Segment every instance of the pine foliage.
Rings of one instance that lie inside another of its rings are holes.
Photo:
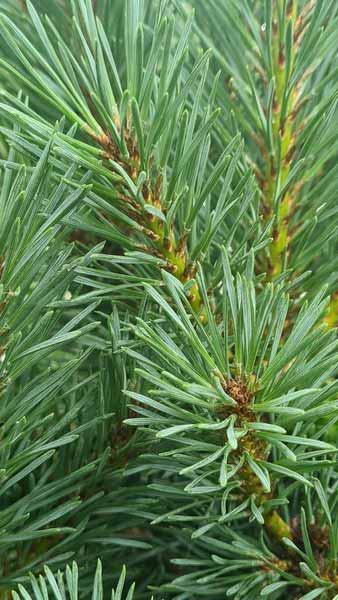
[[[13,600],[29,600],[44,598],[55,597],[60,599],[69,597],[70,600],[76,600],[79,596],[79,590],[78,569],[77,565],[74,561],[71,568],[67,565],[65,575],[59,571],[56,577],[46,565],[44,569],[45,576],[40,575],[38,580],[31,574],[31,586],[32,594],[27,591],[22,585],[19,585],[19,593],[13,591]],[[124,568],[119,578],[116,589],[111,590],[111,600],[133,600],[134,596],[134,583],[127,592],[125,589],[125,581],[126,573]],[[98,561],[92,589],[92,598],[96,600],[103,597],[102,564]],[[49,595],[51,590],[52,596]]]
[[[108,593],[113,600],[164,599],[189,600],[200,598],[338,600],[338,482],[337,477],[338,365],[337,152],[337,48],[338,6],[334,0],[190,0],[181,3],[174,0],[0,0],[0,597],[7,600],[100,599]]]

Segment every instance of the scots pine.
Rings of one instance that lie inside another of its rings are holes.
[[[338,4],[333,0],[154,0],[0,0],[0,597],[7,600],[100,598],[109,593],[113,600],[227,598],[239,599],[338,600],[338,491],[337,468],[338,394],[338,321],[337,98]]]

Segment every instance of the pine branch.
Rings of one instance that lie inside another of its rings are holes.
[[[0,550],[5,558],[1,583],[7,591],[45,563],[64,564],[74,552],[84,572],[99,554],[106,563],[120,566],[128,557],[128,573],[141,579],[141,591],[162,581],[164,591],[177,598],[232,596],[254,600],[259,596],[332,599],[337,597],[337,479],[333,428],[337,420],[337,332],[319,325],[323,317],[330,326],[335,322],[335,299],[328,308],[325,293],[337,290],[335,181],[337,146],[334,133],[336,96],[335,67],[337,10],[333,2],[197,2],[197,28],[187,5],[133,1],[95,4],[88,0],[54,3],[41,18],[41,1],[27,2],[28,17],[7,3],[0,17],[5,88],[2,92],[1,133],[11,152],[1,163],[5,171],[1,196],[0,265],[3,290],[2,368],[4,427],[3,461],[7,469],[1,489],[5,503],[0,518],[5,524]],[[47,567],[46,577],[55,595],[66,595],[60,575],[57,582]],[[46,595],[44,583],[33,582],[34,595]],[[99,570],[93,594],[102,596]],[[201,53],[200,42],[215,50]],[[78,578],[74,567],[67,580]]]
[[[186,285],[188,297],[196,311],[201,311],[201,296],[195,281],[196,261],[209,256],[225,217],[229,213],[228,237],[230,241],[237,235],[239,216],[253,204],[252,182],[246,174],[241,178],[238,164],[241,151],[238,137],[230,142],[215,165],[207,173],[209,136],[217,115],[211,94],[205,111],[201,103],[208,62],[208,52],[199,59],[187,77],[183,70],[183,61],[187,45],[187,35],[191,26],[189,21],[174,51],[172,42],[174,22],[163,17],[157,19],[151,47],[143,50],[143,29],[138,8],[131,3],[127,11],[125,46],[126,64],[136,64],[126,72],[126,83],[121,82],[102,25],[96,21],[89,5],[83,8],[87,15],[83,30],[78,29],[75,42],[87,56],[82,66],[69,56],[71,72],[61,64],[61,57],[70,54],[67,46],[48,19],[49,36],[33,7],[28,4],[32,19],[53,66],[21,35],[19,40],[16,26],[3,16],[2,33],[23,67],[2,63],[15,77],[53,105],[90,136],[95,145],[81,142],[66,134],[61,134],[56,137],[57,152],[94,171],[96,176],[89,202],[93,210],[89,220],[78,219],[73,225],[98,233],[132,251],[127,254],[126,261],[130,264],[142,261],[150,267],[165,268]],[[41,135],[48,139],[53,129],[37,115],[13,98],[16,110],[2,104],[8,118],[20,121],[37,153],[39,140],[32,132],[38,127]],[[217,200],[215,207],[205,223],[203,205],[212,193]],[[47,93],[51,76],[60,92]],[[53,40],[58,41],[61,52],[58,56],[52,45]],[[37,64],[34,68],[28,63],[28,54],[32,55]],[[267,243],[263,236],[256,240],[258,248]],[[27,148],[28,144],[16,136],[15,142]],[[38,69],[44,69],[48,80],[40,75]],[[110,106],[114,107],[110,118]],[[141,63],[135,60],[137,54]]]
[[[319,296],[308,309],[301,312],[286,343],[278,350],[287,304],[280,291],[269,290],[255,301],[253,284],[239,277],[235,286],[225,257],[224,286],[228,293],[228,302],[224,299],[223,313],[226,320],[217,325],[205,291],[203,296],[209,323],[204,327],[192,323],[184,298],[184,291],[175,279],[163,274],[174,304],[175,310],[153,289],[149,288],[150,295],[159,304],[176,335],[169,337],[165,325],[153,327],[145,322],[139,324],[135,331],[138,338],[155,353],[153,361],[138,352],[137,357],[143,368],[136,372],[153,386],[146,395],[133,392],[127,394],[138,403],[132,405],[134,412],[142,415],[126,421],[135,426],[149,426],[161,438],[174,440],[177,473],[191,479],[184,489],[191,494],[206,494],[214,505],[217,496],[221,510],[221,498],[231,479],[235,478],[234,494],[246,499],[241,505],[241,511],[251,510],[254,518],[265,525],[274,538],[292,537],[291,529],[271,507],[277,482],[283,477],[292,478],[304,485],[313,485],[302,474],[302,462],[307,460],[303,445],[315,448],[320,463],[320,455],[336,451],[322,440],[296,436],[293,431],[295,420],[303,422],[302,432],[305,436],[306,422],[336,409],[332,403],[318,402],[316,396],[326,398],[325,390],[316,389],[316,384],[328,378],[335,368],[337,343],[334,336],[331,346],[321,334],[313,335],[311,328],[322,314],[326,304]],[[305,413],[301,407],[308,403],[309,393],[314,407]],[[162,466],[169,468],[172,452]],[[149,393],[164,400],[153,400]],[[306,355],[312,358],[306,367]],[[205,290],[202,277],[199,285]],[[332,358],[327,353],[330,348],[333,352]],[[134,350],[125,348],[133,356]],[[332,393],[330,384],[326,393]],[[302,457],[298,462],[297,451]],[[311,464],[316,471],[315,460]],[[228,310],[231,316],[227,323]]]
[[[245,135],[247,160],[254,168],[261,193],[261,203],[264,219],[274,218],[273,239],[268,254],[265,250],[257,260],[258,272],[267,271],[270,277],[277,277],[290,269],[296,276],[307,269],[314,271],[305,286],[306,291],[318,290],[329,279],[332,293],[337,289],[337,281],[331,270],[328,275],[320,258],[323,250],[331,247],[335,255],[336,221],[334,215],[332,190],[324,187],[324,179],[333,181],[337,151],[333,134],[336,112],[337,88],[335,84],[335,68],[330,58],[336,47],[335,28],[337,13],[332,3],[294,2],[237,3],[229,2],[225,8],[216,0],[212,0],[209,7],[196,3],[198,32],[204,44],[213,47],[217,63],[228,76],[228,86],[219,86],[218,93],[219,102],[234,113],[238,129]],[[336,324],[334,296],[327,323]],[[225,18],[231,25],[224,36],[220,24]],[[229,131],[228,120],[224,125]]]

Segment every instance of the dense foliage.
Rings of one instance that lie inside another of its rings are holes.
[[[112,599],[269,599],[338,600],[338,480],[337,476],[338,390],[338,312],[337,99],[338,3],[333,0],[0,0],[0,599],[72,600],[89,595],[98,600],[113,588]]]

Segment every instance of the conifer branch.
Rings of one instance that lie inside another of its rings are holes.
[[[98,557],[115,571],[104,578],[108,591],[117,582],[113,598],[123,600],[124,562],[143,599],[151,591],[183,600],[202,597],[255,600],[259,597],[336,600],[338,547],[336,436],[338,418],[337,383],[336,292],[338,285],[336,182],[337,178],[336,102],[338,95],[334,57],[337,51],[338,6],[336,2],[228,0],[144,3],[140,0],[89,0],[25,1],[27,12],[4,0],[0,16],[2,90],[1,95],[0,293],[1,463],[0,500],[0,587],[17,598],[78,597],[78,591],[102,598],[104,589],[99,562],[93,587],[87,576]],[[32,592],[25,588],[30,570],[38,575],[48,562],[65,570],[55,577],[47,565],[41,579],[31,578]],[[77,566],[63,567],[74,554],[82,573],[78,580]],[[126,600],[133,598],[133,585],[126,593]]]
[[[149,178],[145,178],[145,174],[142,168],[140,153],[137,143],[127,128],[122,133],[124,144],[128,151],[128,158],[122,156],[112,139],[105,133],[99,136],[89,130],[89,135],[103,148],[103,158],[119,166],[130,178],[136,189],[141,178],[142,182],[136,199],[132,197],[122,185],[121,190],[118,194],[119,201],[127,205],[127,214],[139,224],[149,242],[139,248],[158,257],[166,269],[173,274],[183,283],[189,283],[196,278],[196,264],[190,262],[188,256],[188,250],[186,241],[187,233],[178,240],[172,222],[166,227],[166,208],[162,204],[162,197],[165,193],[162,189],[162,177],[160,173],[151,176],[155,181],[154,185]],[[201,296],[197,285],[194,281],[189,287],[188,297],[193,307],[198,313],[201,309]],[[137,103],[132,104],[137,121],[139,119]],[[117,124],[117,133],[121,136],[121,131]]]
[[[337,91],[334,69],[328,55],[328,49],[334,53],[337,12],[330,3],[298,2],[266,2],[261,7],[229,2],[225,10],[226,17],[232,24],[225,37],[221,35],[219,24],[224,17],[218,0],[211,0],[212,13],[196,3],[198,32],[205,45],[213,47],[218,66],[228,75],[227,86],[218,86],[218,102],[234,114],[239,130],[245,135],[247,160],[254,170],[261,193],[263,220],[273,219],[272,233],[273,239],[267,253],[265,248],[257,257],[257,270],[277,278],[289,269],[296,277],[307,269],[313,270],[312,282],[316,281],[318,269],[322,269],[322,286],[327,277],[319,260],[321,249],[328,246],[336,234],[335,225],[330,223],[332,195],[322,182],[327,172],[326,182],[333,175],[337,149],[330,131],[335,119]],[[332,277],[331,291],[335,293],[337,286],[336,278]],[[242,56],[233,49],[240,46],[244,47]],[[311,290],[310,277],[305,289]],[[332,308],[331,324],[335,321]],[[224,128],[230,129],[224,118]]]

